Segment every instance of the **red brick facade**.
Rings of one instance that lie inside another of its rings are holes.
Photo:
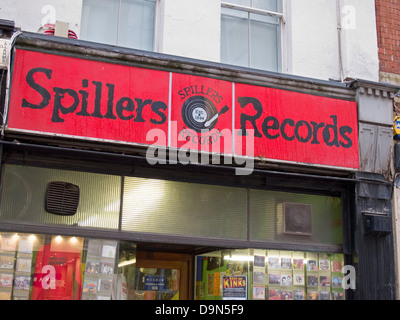
[[[380,72],[400,75],[400,0],[376,0],[376,14],[377,30],[380,66]]]

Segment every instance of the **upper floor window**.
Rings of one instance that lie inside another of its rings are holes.
[[[156,0],[83,0],[81,35],[81,39],[102,43],[144,50],[152,51],[154,47],[154,36],[155,20]]]
[[[281,71],[281,26],[283,17],[281,0],[226,0],[226,2],[222,2],[221,33],[221,62],[229,64],[277,72]]]

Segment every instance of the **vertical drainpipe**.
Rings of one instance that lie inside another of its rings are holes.
[[[344,80],[343,64],[342,55],[342,35],[341,16],[342,0],[336,0],[336,6],[337,24],[338,44],[338,48],[339,68],[339,73],[340,81]]]
[[[399,290],[399,283],[400,281],[399,274],[399,223],[400,223],[398,215],[399,205],[399,195],[400,179],[398,173],[396,173],[394,178],[393,189],[393,226],[394,245],[395,251],[394,255],[395,257],[395,270],[396,286],[395,290],[396,294],[397,301],[400,297]]]

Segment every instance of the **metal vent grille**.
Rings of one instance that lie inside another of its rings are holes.
[[[60,215],[68,216],[76,214],[78,206],[80,194],[78,186],[70,183],[65,182],[53,181],[48,184],[46,195],[46,211],[53,214]]]
[[[312,236],[312,205],[299,203],[289,203],[287,202],[283,204],[284,206],[284,233],[289,234],[301,235],[308,236]]]

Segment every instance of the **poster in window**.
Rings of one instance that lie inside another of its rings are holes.
[[[102,252],[101,256],[103,257],[110,258],[115,258],[116,250],[116,245],[112,245],[104,244],[102,248]]]
[[[341,288],[342,286],[342,277],[340,276],[333,276],[332,279],[332,288]]]
[[[223,279],[222,283],[223,281],[222,290],[223,290],[222,295],[223,300],[246,300],[247,298],[247,276],[224,276]]]
[[[9,235],[3,235],[1,238],[1,245],[0,249],[4,251],[15,251],[16,249],[17,242],[17,238],[13,236]]]
[[[318,292],[316,291],[307,291],[307,300],[318,300]]]
[[[323,287],[330,287],[330,277],[328,276],[321,275],[320,278],[320,286]]]
[[[214,275],[214,287],[213,292],[214,296],[218,296],[220,295],[219,290],[220,292],[220,282],[221,274],[218,272],[217,271]]]
[[[284,287],[292,286],[292,275],[287,273],[282,273],[281,276],[281,286],[286,286]]]
[[[304,259],[300,258],[301,259],[294,258],[293,261],[293,269],[296,270],[304,270]]]
[[[284,269],[290,269],[292,268],[292,264],[291,259],[290,257],[282,257],[281,260],[281,268]]]
[[[254,266],[257,267],[265,267],[265,256],[254,255]]]
[[[253,274],[253,283],[262,284],[264,285],[266,280],[265,277],[265,272],[258,271],[254,271]]]
[[[329,271],[330,269],[330,261],[327,259],[320,259],[319,264],[319,270],[322,271]]]
[[[280,268],[279,257],[268,257],[268,268],[273,269],[278,269]]]
[[[14,267],[14,256],[8,255],[0,255],[0,268],[3,269],[13,269]]]
[[[253,300],[265,300],[265,286],[253,286]]]
[[[16,276],[14,282],[14,289],[17,290],[24,290],[29,291],[30,287],[30,283],[31,281],[30,276]]]
[[[104,275],[112,275],[114,270],[114,263],[108,262],[106,262],[102,261],[100,267],[100,273]]]
[[[308,275],[307,278],[307,286],[310,287],[317,287],[318,285],[318,276],[314,275]]]
[[[210,275],[209,273],[207,278],[208,282],[208,286],[207,291],[209,296],[213,296],[214,292],[214,275],[212,272]]]
[[[344,300],[344,293],[342,292],[333,292],[333,300]]]
[[[297,289],[295,290],[294,291],[294,296],[293,294],[294,300],[305,300],[305,290],[301,290]]]
[[[19,241],[18,250],[19,253],[32,253],[33,247],[33,241],[31,240],[27,237],[21,237]]]
[[[279,273],[270,273],[268,274],[269,284],[272,285],[280,285],[280,282],[281,278]]]
[[[83,287],[83,292],[86,293],[96,293],[97,289],[97,280],[85,279]]]
[[[335,272],[341,272],[342,270],[342,262],[340,261],[332,261],[332,271]]]
[[[14,274],[3,273],[1,274],[0,275],[0,288],[7,288],[12,287],[13,275]]]
[[[88,247],[87,251],[87,255],[90,256],[99,256],[101,251],[101,240],[97,239],[89,239]]]
[[[330,291],[320,291],[319,294],[319,300],[330,300]]]
[[[99,286],[98,284],[99,291],[102,291],[111,292],[112,286],[112,280],[110,279],[100,279],[99,282]]]
[[[281,293],[281,300],[293,300],[293,292],[289,290],[282,290]]]
[[[21,272],[30,272],[31,268],[31,266],[32,260],[30,259],[18,258],[17,261],[16,271]]]
[[[281,298],[281,293],[279,289],[269,289],[269,300],[280,300]]]
[[[100,262],[96,261],[87,261],[85,270],[86,274],[99,274],[100,270]]]
[[[293,277],[293,284],[297,286],[304,285],[305,281],[304,283],[304,273],[302,273],[294,272]]]

